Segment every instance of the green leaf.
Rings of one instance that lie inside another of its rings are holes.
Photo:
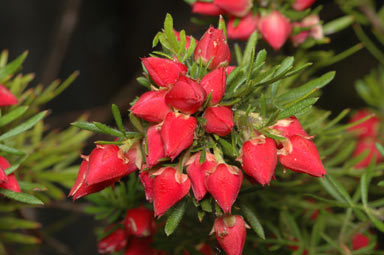
[[[184,200],[180,202],[172,209],[172,210],[169,216],[165,225],[165,232],[167,236],[171,235],[179,224],[184,214],[186,207],[186,201]]]
[[[316,79],[312,80],[305,84],[299,87],[291,89],[289,91],[282,95],[278,97],[276,101],[281,103],[289,101],[292,101],[301,97],[305,95],[313,90],[322,88],[326,85],[331,81],[332,81],[336,73],[332,71],[327,73]]]
[[[43,202],[34,196],[29,194],[19,192],[15,192],[10,190],[4,189],[0,189],[0,193],[4,195],[4,196],[17,201],[24,203],[36,205],[43,205]]]
[[[16,119],[23,115],[28,109],[28,106],[21,106],[14,109],[10,112],[0,117],[0,127],[2,127]]]
[[[201,200],[200,204],[203,211],[211,213],[213,211],[211,203],[211,199],[207,198],[203,198],[205,199]]]
[[[324,25],[323,26],[323,32],[325,35],[329,35],[340,31],[344,29],[349,27],[355,20],[353,16],[352,15],[348,15],[336,19],[329,22]]]
[[[0,240],[7,243],[12,243],[31,244],[37,244],[41,243],[40,239],[39,239],[36,237],[29,235],[17,233],[9,232],[1,232],[0,235]]]
[[[3,144],[0,144],[0,151],[2,151],[12,154],[18,155],[22,155],[26,154],[24,152],[19,150],[15,148],[10,147]]]
[[[28,51],[26,51],[23,53],[17,58],[4,67],[2,68],[0,68],[0,81],[4,80],[4,79],[10,75],[15,73],[20,66],[21,66],[28,54]]]
[[[381,144],[377,143],[376,142],[376,147],[377,149],[384,158],[384,148]]]
[[[129,115],[130,120],[132,124],[140,133],[144,133],[144,128],[143,128],[141,120],[138,118],[131,112]]]
[[[0,137],[0,141],[4,140],[17,135],[31,128],[39,121],[46,116],[47,112],[48,111],[43,111],[34,116],[18,126],[1,135]]]
[[[173,20],[172,16],[168,13],[167,12],[166,17],[164,23],[164,32],[167,38],[167,40],[170,46],[170,50],[176,53],[178,52],[179,44],[177,40],[176,36],[173,29]]]
[[[303,111],[307,108],[312,106],[312,105],[316,103],[319,98],[317,97],[313,98],[309,98],[305,99],[298,103],[288,108],[281,111],[277,117],[277,119],[282,119],[287,118]]]
[[[247,221],[258,236],[264,240],[265,240],[265,237],[264,230],[256,215],[252,209],[252,208],[247,205],[246,203],[242,202],[240,202],[240,207]]]
[[[6,230],[25,229],[33,229],[38,228],[41,226],[40,223],[27,220],[10,217],[2,216],[0,219],[0,229]]]
[[[255,50],[258,38],[257,37],[257,31],[254,31],[249,38],[243,55],[242,62],[238,64],[241,65],[248,65],[251,61],[251,53]],[[258,54],[257,56],[259,56]]]
[[[93,122],[98,129],[102,132],[106,134],[108,134],[112,136],[123,137],[124,137],[124,134],[120,131],[110,127],[102,123],[98,122]]]
[[[26,191],[45,191],[48,189],[45,186],[37,183],[26,182],[22,181],[18,181],[19,185],[21,189],[21,190]]]
[[[125,133],[124,124],[123,126],[122,117],[120,111],[117,105],[113,104],[112,105],[112,112],[117,126],[122,133]]]
[[[324,231],[326,223],[323,212],[322,214],[321,212],[317,218],[312,230],[311,241],[311,246],[316,247],[320,241],[321,239],[321,235]]]

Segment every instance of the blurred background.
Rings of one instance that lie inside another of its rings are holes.
[[[48,121],[52,128],[66,127],[84,113],[89,113],[89,120],[106,122],[110,121],[110,105],[115,102],[124,113],[129,107],[129,102],[145,90],[135,81],[141,72],[140,57],[148,56],[152,49],[152,39],[162,27],[164,18],[167,12],[172,13],[176,30],[184,29],[198,39],[206,28],[190,23],[191,9],[183,0],[165,0],[161,1],[149,0],[134,1],[120,0],[1,0],[0,23],[1,30],[0,49],[8,49],[11,60],[26,50],[30,51],[22,73],[36,73],[35,84],[41,83],[48,84],[57,78],[64,79],[77,69],[81,73],[73,85],[48,105],[52,111]],[[81,201],[74,203],[68,199],[65,203],[53,205],[49,209],[39,210],[36,216],[48,230],[49,235],[40,249],[39,254],[96,254],[96,239],[92,230],[97,223],[89,216],[81,213]],[[336,79],[324,90],[324,94],[319,103],[320,107],[337,112],[347,107],[356,108],[363,106],[363,102],[357,97],[354,87],[354,81],[366,75],[377,63],[366,50],[362,50],[346,60],[320,71],[337,70]],[[320,46],[326,49],[332,48],[335,52],[341,52],[359,42],[351,29],[346,29],[331,38],[331,44]],[[319,14],[325,22],[344,15],[332,1],[323,0],[316,3],[325,6]],[[268,51],[272,51],[269,46],[261,45],[266,47]],[[83,153],[88,153],[91,147]]]

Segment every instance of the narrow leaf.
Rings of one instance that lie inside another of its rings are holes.
[[[17,201],[24,203],[36,205],[43,205],[43,202],[34,196],[29,194],[19,192],[15,192],[10,190],[4,189],[0,189],[0,193],[4,195],[4,196]]]
[[[251,207],[250,207],[245,203],[241,202],[240,205],[240,207],[247,221],[258,236],[264,240],[265,240],[265,237],[264,230],[257,217],[253,211]]]
[[[172,211],[167,220],[165,227],[165,232],[167,236],[171,235],[179,224],[184,214],[186,207],[186,202],[184,201],[182,201],[176,205],[172,210]]]

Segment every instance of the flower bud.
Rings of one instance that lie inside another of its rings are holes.
[[[225,68],[225,72],[228,77],[231,73],[236,67],[237,66],[228,66]]]
[[[140,207],[131,209],[130,208],[127,212],[123,222],[126,232],[128,235],[132,235],[136,237],[145,237],[153,235],[155,231],[155,224],[153,215],[153,211],[152,211],[148,209],[143,206]]]
[[[316,0],[297,0],[292,4],[292,8],[298,11],[302,11],[310,7],[315,1]]]
[[[196,112],[203,104],[206,98],[206,94],[204,90],[198,83],[191,79],[185,76],[181,76],[172,89],[167,93],[165,97],[166,103],[183,112],[187,114],[192,114]]]
[[[166,117],[162,126],[161,131],[161,137],[163,141],[166,156],[170,157],[172,161],[184,150],[191,146],[193,142],[194,132],[197,126],[197,122],[195,118],[191,116],[187,115],[170,112]]]
[[[203,117],[206,121],[204,128],[207,133],[212,133],[216,134],[220,136],[225,136],[229,134],[232,130],[234,125],[233,118],[233,113],[231,108],[230,107],[222,106],[210,106],[212,107],[207,107],[204,113]]]
[[[165,98],[167,91],[163,90],[157,91],[149,91],[140,96],[139,100],[131,107],[130,111],[135,115],[145,120],[150,122],[154,122],[158,123],[163,121],[165,117],[171,110],[169,106],[165,103]]]
[[[104,238],[98,242],[98,252],[101,253],[113,253],[121,250],[125,247],[127,242],[125,233],[123,229],[119,228],[117,228],[117,229]],[[106,228],[106,231],[109,231],[109,229],[114,226],[110,226]]]
[[[290,35],[292,28],[289,20],[285,17],[279,12],[275,10],[268,15],[263,17],[260,21],[259,25],[259,29],[262,34],[264,39],[276,50],[280,49]]]
[[[219,104],[225,92],[226,84],[225,69],[223,68],[218,68],[205,75],[201,81],[200,84],[203,88],[205,90],[207,97],[211,92],[211,98],[210,105],[214,105]]]
[[[297,34],[291,36],[291,38],[290,38],[294,46],[296,47],[305,42],[308,37],[310,33],[310,31],[305,30],[307,31],[302,31]],[[291,24],[293,28],[299,27],[297,28],[301,28],[304,26],[299,22],[295,22]]]
[[[216,29],[211,26],[205,33],[197,44],[194,53],[194,58],[196,62],[202,62],[205,66],[211,60],[210,64],[208,68],[212,70],[219,67],[228,65],[231,59],[230,50],[225,37],[223,30]]]
[[[214,229],[216,238],[218,242],[227,255],[241,255],[245,243],[246,235],[246,227],[245,222],[242,216],[238,215],[232,215],[228,216],[221,217],[216,219],[214,223]]]
[[[160,132],[161,127],[157,125],[156,125],[149,127],[146,134],[146,140],[145,140],[147,143],[148,153],[145,158],[146,158],[146,164],[147,164],[149,168],[151,168],[156,165],[159,161],[161,159],[165,157],[165,154],[164,147]],[[144,144],[144,139],[143,142]]]
[[[211,170],[206,172],[209,174],[206,178],[206,186],[207,190],[217,202],[219,206],[223,209],[224,213],[228,214],[231,212],[231,208],[236,199],[241,187],[243,176],[241,170],[234,166],[229,165],[222,163]]]
[[[146,199],[148,201],[152,203],[153,201],[153,182],[154,178],[149,174],[149,171],[143,171],[139,173],[139,178],[144,188]]]
[[[85,156],[80,166],[80,167],[77,178],[74,185],[71,190],[68,196],[72,196],[74,201],[84,196],[100,191],[116,182],[117,180],[118,179],[114,179],[91,185],[88,185],[85,181],[87,174],[88,165],[89,157]]]
[[[18,102],[17,98],[7,89],[4,85],[0,84],[0,107],[5,106],[9,106],[17,104]]]
[[[152,248],[152,245],[153,241],[152,237],[143,238],[139,238],[133,237],[128,241],[126,249],[124,255],[154,255],[158,254],[154,248]]]
[[[157,85],[161,87],[169,87],[177,82],[180,75],[187,72],[187,67],[181,63],[169,59],[154,57],[149,57],[147,58],[142,58],[141,60],[151,78],[155,83]]]
[[[277,152],[276,145],[273,139],[263,137],[259,137],[254,139],[246,141],[242,147],[241,154],[240,158],[242,162],[242,169],[249,175],[262,185],[269,184],[274,173],[277,161]]]
[[[7,159],[1,156],[0,157],[0,183],[5,182],[9,179],[8,178],[6,174],[5,175],[5,170],[10,167],[10,164]]]
[[[295,116],[291,116],[291,117],[277,121],[277,123],[271,127],[273,128],[273,129],[281,131],[281,136],[287,137],[288,138],[294,135],[299,135],[304,137],[308,137],[309,136],[302,127],[300,123],[296,117]]]
[[[179,173],[175,168],[169,167],[159,169],[156,173],[152,174],[155,176],[153,186],[153,201],[154,211],[155,217],[161,217],[170,208],[180,200],[188,193],[191,186],[191,183],[187,175]]]
[[[367,138],[365,137],[375,138],[378,136],[378,132],[380,123],[380,119],[376,116],[372,116],[372,117],[361,123],[352,127],[348,128],[348,131],[355,132],[358,136],[360,138]],[[357,121],[371,114],[373,114],[374,113],[368,110],[360,110],[355,113],[350,120],[349,123],[352,123]]]
[[[85,182],[90,185],[118,178],[121,178],[136,170],[137,170],[135,155],[139,154],[141,152],[136,148],[137,144],[132,146],[129,152],[125,154],[122,152],[118,146],[111,144],[107,145],[97,145],[95,149],[91,153],[89,157],[89,162]],[[131,152],[134,152],[133,156]]]
[[[7,176],[7,181],[0,183],[0,189],[5,189],[10,190],[16,192],[21,192],[21,190],[15,175],[16,174],[12,173],[11,174]]]
[[[253,5],[253,1],[251,0],[213,0],[214,4],[229,14],[230,14],[237,17],[244,17],[249,12]]]
[[[235,26],[236,19],[237,18],[233,17],[228,21],[227,30],[228,38],[242,40],[248,40],[252,33],[257,30],[259,23],[259,17],[254,15],[250,12],[248,15],[242,18],[241,19],[239,23]]]
[[[366,139],[362,139],[358,140],[355,150],[353,153],[353,157],[357,157],[358,156],[366,151],[370,152],[360,161],[355,165],[355,168],[359,169],[367,167],[370,163],[374,156],[376,157],[376,163],[379,163],[382,159],[382,157],[376,146],[376,142],[378,142],[378,140],[369,138],[364,138]]]
[[[206,158],[204,162],[200,165],[200,160],[201,152],[198,152],[191,157],[186,163],[187,167],[188,166],[186,170],[189,178],[190,178],[192,185],[192,189],[195,197],[197,201],[200,201],[205,195],[207,191],[205,185],[206,171],[210,170],[216,166],[216,162],[213,154],[206,152]]]
[[[323,29],[321,24],[320,19],[318,15],[309,15],[303,19],[301,23],[303,27],[307,27],[311,28],[309,32],[309,35],[313,38],[318,40],[323,38],[324,37],[323,33]]]
[[[288,152],[278,155],[279,160],[282,165],[287,168],[296,172],[306,173],[316,177],[320,177],[326,174],[326,172],[321,161],[320,157],[315,144],[310,140],[298,135],[294,135],[289,138],[288,143]]]
[[[197,1],[192,4],[192,13],[200,14],[205,15],[214,16],[218,16],[223,12],[218,6],[213,3],[207,2]]]
[[[370,241],[370,238],[367,236],[361,233],[355,233],[353,237],[352,238],[352,249],[354,250],[358,250],[363,248],[369,245]]]

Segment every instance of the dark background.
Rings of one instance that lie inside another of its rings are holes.
[[[52,127],[66,127],[84,112],[90,113],[90,119],[108,122],[110,117],[110,104],[114,103],[120,106],[122,111],[128,109],[130,101],[143,90],[136,82],[135,78],[141,74],[140,57],[149,56],[154,35],[162,28],[164,18],[167,12],[172,13],[176,29],[186,29],[187,33],[199,38],[205,28],[190,24],[191,10],[188,5],[181,0],[144,0],[138,1],[114,0],[3,0],[0,10],[0,49],[9,49],[10,59],[14,59],[24,51],[29,49],[29,56],[24,65],[23,73],[33,72],[36,74],[35,85],[40,82],[47,84],[57,78],[64,79],[74,71],[79,69],[80,75],[73,85],[48,105],[52,112],[49,120]],[[52,228],[52,234],[46,240],[38,254],[96,254],[96,240],[92,229],[97,223],[90,217],[79,212],[71,212],[77,206],[68,201],[69,205],[68,209],[40,209],[37,217],[43,222],[43,226]],[[338,112],[347,107],[357,108],[362,106],[363,102],[356,95],[354,88],[354,81],[368,73],[377,63],[365,49],[346,60],[321,71],[337,70],[337,77],[324,91],[324,95],[319,103],[321,107]],[[331,37],[332,43],[324,48],[340,52],[354,45],[358,42],[352,30],[348,29]],[[320,12],[320,16],[325,22],[342,15],[339,9],[330,1],[316,1],[324,5],[324,10]],[[64,219],[64,228],[59,226]],[[54,231],[55,227],[61,231]]]

